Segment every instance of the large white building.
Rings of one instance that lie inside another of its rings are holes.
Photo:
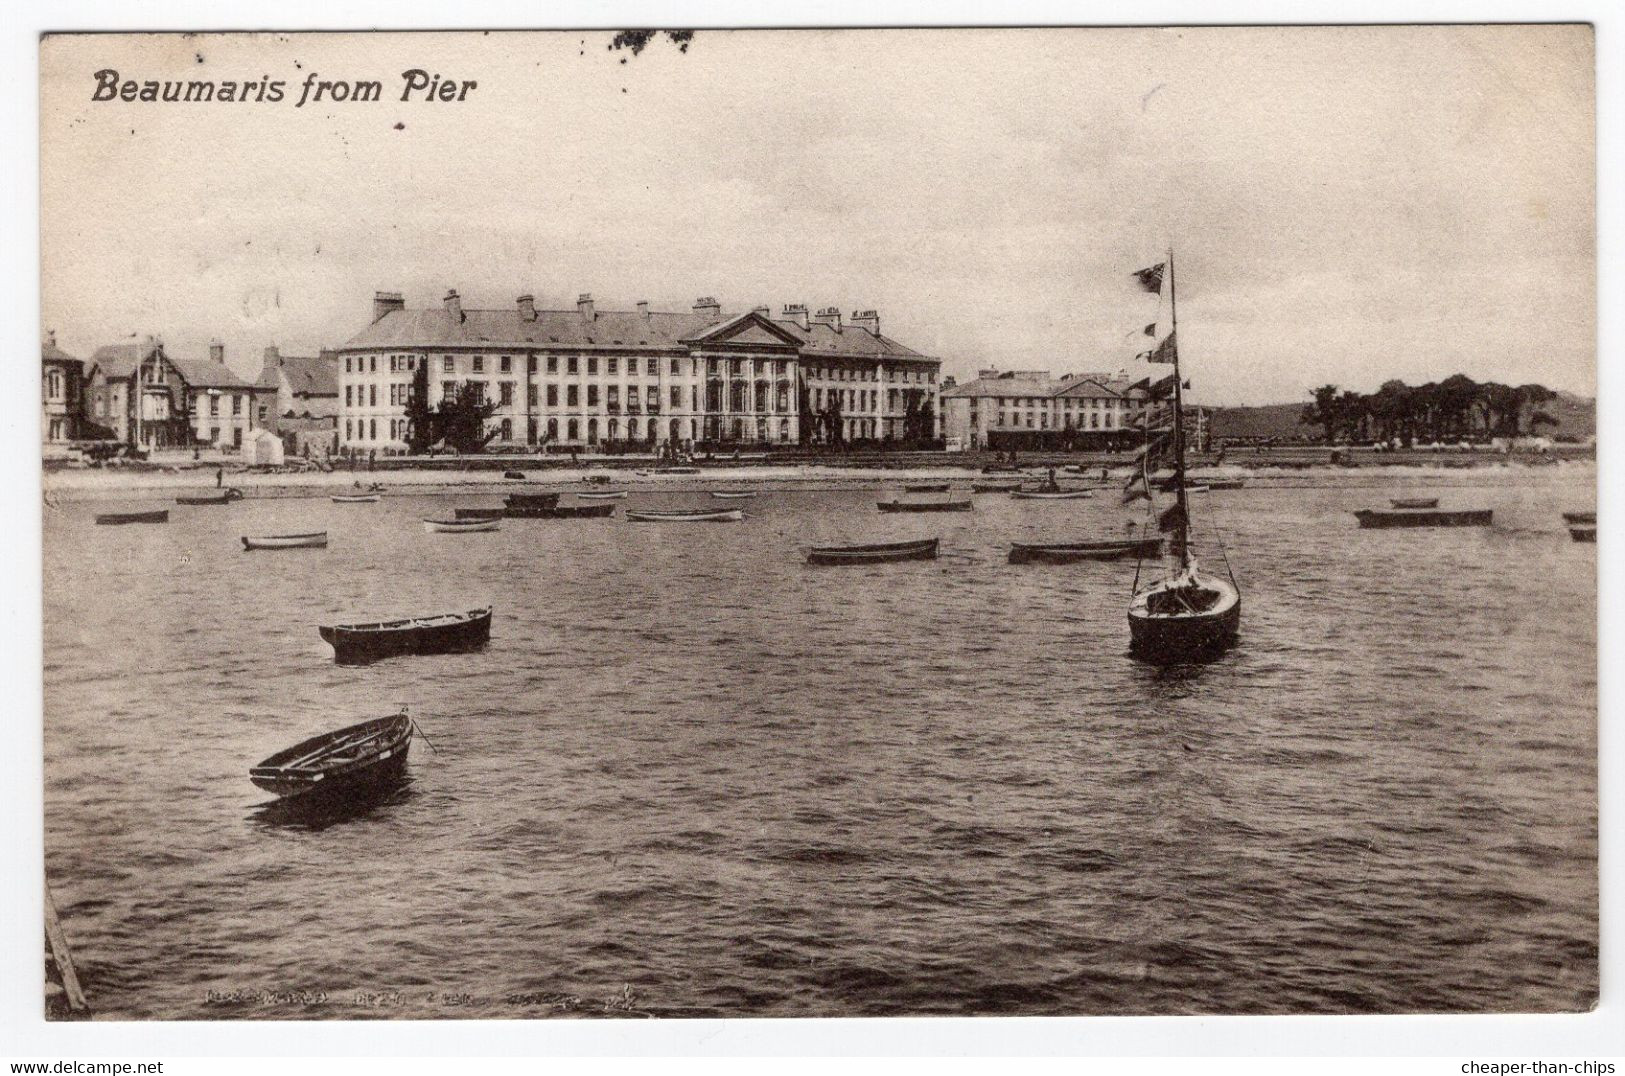
[[[1137,438],[1130,422],[1143,405],[1145,391],[1132,385],[1126,374],[1085,373],[1053,378],[1049,371],[980,371],[977,378],[942,390],[945,435],[968,449],[1073,448],[1121,448]]]
[[[400,293],[376,293],[371,324],[339,348],[339,445],[345,450],[386,454],[406,451],[409,434],[406,404],[423,367],[431,409],[465,383],[498,406],[488,422],[497,446],[646,446],[661,443],[792,444],[815,440],[873,440],[933,439],[940,435],[939,363],[881,334],[878,313],[864,310],[845,323],[835,308],[810,315],[804,305],[786,305],[777,319],[764,307],[726,317],[715,299],[701,298],[688,313],[659,312],[640,302],[634,311],[602,311],[584,294],[573,310],[539,310],[529,294],[505,310],[465,309],[454,290],[435,308],[408,310]],[[818,428],[803,430],[804,415]]]

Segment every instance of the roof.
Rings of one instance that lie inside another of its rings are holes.
[[[52,340],[42,341],[42,361],[81,364],[81,360],[64,352]]]
[[[337,376],[338,360],[336,354],[325,353],[318,356],[279,356],[279,366],[268,362],[262,370],[259,384],[277,388],[276,370],[280,369],[287,379],[291,392],[296,396],[338,396],[338,380]]]
[[[538,310],[535,321],[523,319],[517,309],[487,310],[465,309],[460,322],[444,309],[393,309],[341,346],[343,351],[480,346],[525,348],[626,347],[690,350],[686,342],[722,325],[748,319],[749,315],[719,315],[667,312],[597,311],[590,322],[577,310]],[[892,340],[857,327],[838,331],[819,323],[804,330],[795,322],[772,320],[772,324],[799,340],[802,352],[829,356],[928,360],[927,357]]]
[[[101,369],[105,378],[111,380],[126,379],[132,376],[139,359],[149,357],[158,349],[157,345],[131,344],[105,345],[96,349],[91,356],[90,363]]]
[[[957,384],[941,392],[943,398],[1053,398],[1118,398],[1128,393],[1132,382],[1120,375],[1084,374],[1058,378],[983,377]]]
[[[168,358],[170,362],[190,386],[204,388],[255,388],[256,384],[241,377],[223,363],[207,359],[184,359]]]

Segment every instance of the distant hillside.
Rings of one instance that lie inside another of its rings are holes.
[[[1302,426],[1298,420],[1308,400],[1303,403],[1275,404],[1251,407],[1221,407],[1213,410],[1212,433],[1215,438],[1265,438],[1292,439],[1318,436],[1318,428]],[[1543,408],[1560,422],[1551,435],[1565,439],[1585,440],[1595,434],[1595,400],[1566,393],[1561,393]]]

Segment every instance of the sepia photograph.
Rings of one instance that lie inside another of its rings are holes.
[[[1558,24],[48,33],[38,39],[43,651],[43,1011],[46,1021],[297,1021],[1588,1013],[1599,1003],[1597,101],[1593,26]]]

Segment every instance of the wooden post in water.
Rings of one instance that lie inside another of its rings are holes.
[[[71,1011],[83,1011],[89,1008],[81,988],[66,938],[59,921],[51,892],[47,883],[44,888],[45,931],[52,955],[62,979],[67,1001]]]

